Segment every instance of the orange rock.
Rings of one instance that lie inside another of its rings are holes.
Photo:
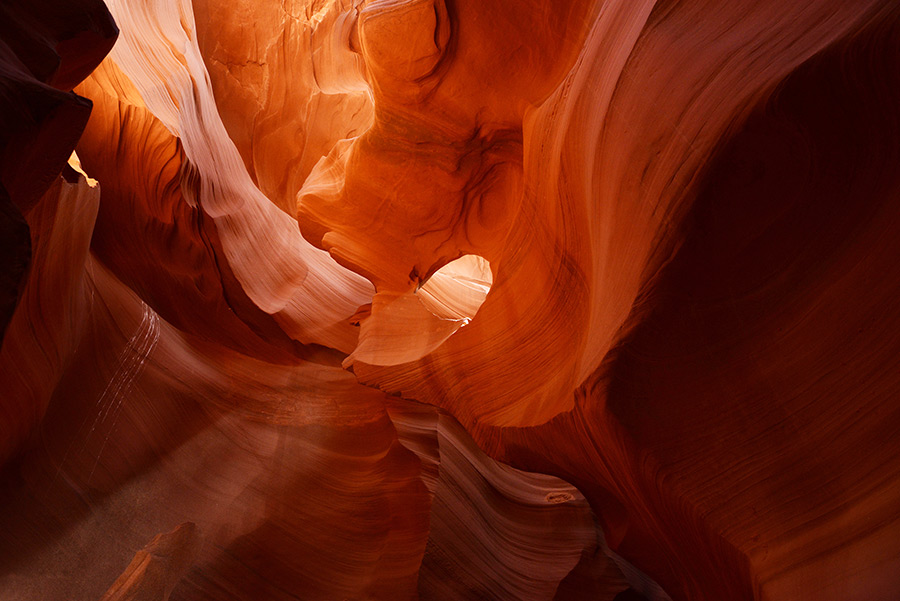
[[[900,11],[893,0],[728,3],[584,0],[562,3],[458,0],[108,1],[122,35],[107,59],[116,28],[99,2],[43,0],[26,8],[7,2],[0,25],[0,87],[6,92],[0,124],[0,328],[8,322],[0,351],[0,509],[1,597],[16,599],[285,599],[602,599],[890,601],[899,588],[900,327],[897,235],[900,144]]]

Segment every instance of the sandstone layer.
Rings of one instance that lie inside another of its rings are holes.
[[[891,601],[900,586],[900,241],[900,8],[894,0],[782,2],[550,0],[106,0],[7,1],[0,10],[0,596],[8,600],[461,600]]]

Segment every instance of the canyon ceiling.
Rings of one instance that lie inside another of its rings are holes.
[[[892,0],[106,0],[1,0],[0,19],[0,598],[6,601],[480,601],[895,601],[900,590],[900,6]]]

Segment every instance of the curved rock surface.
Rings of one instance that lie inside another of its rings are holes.
[[[260,600],[409,599],[891,601],[900,587],[900,241],[900,8],[894,0],[716,2],[596,0],[514,3],[501,0],[91,0],[9,1],[0,6],[0,503],[0,598],[15,600]]]
[[[252,358],[174,329],[92,256],[83,268],[91,298],[86,328],[53,394],[67,403],[53,403],[36,439],[4,475],[0,506],[17,520],[5,523],[0,544],[0,562],[7,570],[0,579],[6,599],[99,599],[135,598],[204,599],[413,599],[421,589],[425,598],[430,584],[418,574],[420,566],[447,547],[460,552],[456,563],[472,575],[463,589],[471,600],[494,581],[493,572],[472,572],[485,561],[484,549],[519,549],[535,556],[529,575],[551,593],[584,552],[597,545],[587,502],[570,486],[552,477],[525,474],[490,461],[448,416],[398,400],[391,401],[392,423],[383,394],[361,386],[344,370],[298,359],[280,364]],[[479,507],[494,504],[503,520],[486,533],[477,523],[462,539],[429,525],[447,517],[477,515]],[[155,550],[163,541],[135,554],[155,534],[187,521],[194,524],[196,542],[175,545],[171,551]],[[422,414],[431,423],[444,422],[441,428],[418,428],[401,413]],[[418,448],[434,449],[417,458]],[[530,511],[543,515],[535,524]]]
[[[4,462],[38,423],[46,409],[49,390],[35,391],[54,379],[60,357],[52,348],[51,337],[67,338],[67,331],[51,332],[61,325],[53,320],[77,320],[79,312],[70,305],[70,275],[64,267],[57,274],[62,293],[55,301],[63,304],[44,318],[32,300],[17,312],[30,312],[30,318],[19,317],[19,332],[8,333],[20,298],[28,292],[28,272],[43,268],[41,256],[32,262],[34,248],[43,241],[23,214],[47,212],[34,207],[45,193],[54,205],[59,193],[48,191],[57,181],[89,117],[91,102],[70,91],[93,70],[115,42],[118,31],[102,0],[78,0],[74,2],[39,0],[29,3],[11,2],[0,5],[0,236],[0,339],[4,356],[0,378],[0,459]],[[85,243],[84,231],[55,235],[53,253],[74,253],[76,263]],[[37,216],[43,227],[51,225]],[[11,350],[16,344],[28,347]],[[71,227],[81,230],[77,221]]]

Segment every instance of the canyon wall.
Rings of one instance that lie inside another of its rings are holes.
[[[0,598],[16,600],[431,599],[890,601],[900,586],[900,238],[900,7],[892,0],[781,2],[550,0],[227,0],[45,0],[4,3],[0,47],[0,337]]]

